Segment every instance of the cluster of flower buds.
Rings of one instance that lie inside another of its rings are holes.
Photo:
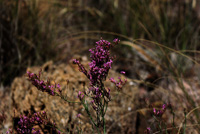
[[[51,85],[49,80],[47,80],[47,82],[42,81],[44,80],[40,80],[41,70],[38,75],[35,74],[28,71],[27,72],[28,76],[28,80],[31,81],[34,86],[38,88],[37,89],[43,92],[47,92],[49,94],[53,96],[56,95],[61,95],[62,92],[60,88],[60,85],[58,84]]]
[[[11,128],[5,133],[8,134],[13,134],[13,130]]]
[[[90,81],[93,86],[94,85],[98,84],[102,81],[106,79],[108,73],[113,61],[113,57],[110,57],[110,54],[109,49],[111,48],[112,44],[109,42],[105,40],[101,40],[95,43],[97,43],[97,44],[95,48],[89,50],[91,54],[90,58],[92,59],[91,63],[89,63],[90,71],[89,69]]]
[[[145,131],[145,134],[150,134],[151,130],[150,126],[149,128],[148,126]]]
[[[84,95],[80,90],[78,93],[78,98],[82,101],[84,99]]]
[[[56,131],[56,127],[55,123],[51,123],[47,117],[46,112],[44,111],[42,112],[35,113],[31,116],[32,115],[26,116],[24,115],[20,117],[20,121],[19,119],[18,124],[17,133],[22,134],[30,134],[30,133],[35,134],[39,134],[43,133],[39,130],[36,130],[34,127],[34,126],[39,125],[39,126],[43,125],[45,126],[51,124],[53,124],[51,129],[55,132],[53,133],[60,134],[60,131]],[[12,134],[13,133],[12,129],[8,129],[10,130],[6,133],[8,134]]]
[[[90,78],[90,77],[87,71],[84,67],[80,62],[79,60],[75,59],[73,61],[75,65],[76,63],[79,67],[79,71],[83,73],[89,78]]]
[[[84,73],[88,78],[89,79],[91,84],[94,85],[101,83],[102,81],[106,79],[108,73],[110,68],[113,61],[113,57],[110,57],[110,53],[109,51],[111,47],[119,43],[121,41],[117,39],[114,40],[114,43],[116,44],[111,44],[111,43],[105,40],[102,39],[99,41],[95,43],[97,44],[95,48],[89,50],[91,54],[90,59],[91,57],[91,62],[89,64],[90,69],[89,70],[89,74],[87,71],[84,67],[79,61],[80,60],[75,59],[73,60],[75,64],[77,64],[79,67],[79,71]]]
[[[157,109],[153,108],[153,114],[157,117],[161,117],[165,111],[166,111],[167,107],[171,107],[171,104],[163,104],[161,109]]]
[[[126,84],[127,80],[126,78],[124,81],[120,78],[122,77],[118,77],[119,81],[117,81],[113,78],[110,78],[110,80],[113,84],[114,83],[118,90],[121,90],[124,85]],[[122,74],[125,74],[125,72],[123,71],[119,72]]]

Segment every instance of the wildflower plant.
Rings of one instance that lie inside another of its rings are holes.
[[[109,42],[105,40],[101,39],[100,41],[96,42],[96,47],[92,49],[89,50],[91,54],[90,56],[91,60],[89,64],[89,68],[88,72],[82,64],[81,64],[79,60],[75,59],[73,60],[74,64],[77,64],[80,72],[84,73],[87,78],[88,78],[90,82],[87,89],[83,92],[79,91],[77,96],[81,102],[77,102],[69,101],[66,96],[63,95],[59,84],[55,84],[51,85],[50,80],[45,81],[40,78],[41,74],[40,70],[38,75],[27,71],[28,80],[39,90],[43,92],[45,92],[52,96],[58,96],[65,101],[71,103],[79,103],[83,105],[85,110],[91,121],[93,126],[95,126],[97,130],[100,134],[103,129],[104,134],[105,132],[106,134],[105,121],[105,116],[108,105],[108,104],[111,100],[110,89],[104,86],[104,82],[106,79],[114,59],[114,57],[110,56],[110,49],[114,46],[116,45],[121,41],[117,39],[114,39],[112,44]],[[42,115],[38,115],[38,116],[34,114],[31,118],[25,116],[21,116],[19,123],[18,122],[19,127],[17,131],[22,133],[25,131],[30,131],[28,132],[34,131],[34,133],[40,133],[40,131],[35,131],[32,127],[34,122],[41,123],[45,123],[42,118],[46,117]],[[119,92],[125,84],[127,80],[122,80],[119,76],[118,81],[113,78],[110,78],[110,81],[115,84]],[[91,116],[91,112],[95,112],[95,117]],[[123,72],[122,70],[121,74],[125,74],[124,70]],[[12,129],[8,131],[11,133]],[[54,129],[57,127],[53,127]],[[90,101],[89,103],[87,102]]]
[[[166,128],[167,124],[166,123],[162,118],[162,115],[167,111],[165,110],[170,109],[172,113],[173,111],[172,107],[170,103],[166,103],[168,104],[163,104],[161,108],[153,108],[152,113],[153,118],[155,119],[154,126],[155,126],[159,127],[156,129],[160,130],[158,131],[162,133],[163,131],[167,131]],[[146,134],[151,134],[152,132],[151,128],[149,126],[145,131]],[[174,124],[171,125],[175,126]]]
[[[114,43],[112,44],[109,42],[105,40],[101,39],[100,41],[96,42],[96,47],[92,49],[89,50],[91,54],[90,56],[91,60],[89,64],[89,70],[88,72],[82,64],[81,64],[79,60],[75,59],[72,61],[79,66],[79,71],[85,74],[85,76],[89,79],[90,83],[89,84],[88,91],[82,92],[79,91],[78,96],[78,97],[85,108],[85,109],[96,128],[101,128],[102,126],[105,134],[105,116],[107,108],[109,101],[111,101],[110,89],[105,87],[103,82],[106,80],[109,71],[113,62],[114,57],[110,57],[110,48],[111,48],[116,45],[121,41],[117,39],[112,40]],[[85,96],[91,98],[90,104],[91,104],[93,109],[96,113],[96,122],[94,122],[93,118],[90,114],[87,101],[85,100]],[[126,83],[126,79],[123,81],[119,76],[119,80],[118,82],[113,78],[110,79],[111,82],[115,84],[118,90],[122,89],[122,86]],[[120,73],[125,74],[124,70]]]

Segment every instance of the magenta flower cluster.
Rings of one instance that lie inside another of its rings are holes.
[[[91,85],[95,85],[100,83],[104,80],[105,80],[110,68],[113,61],[113,57],[110,57],[110,53],[109,50],[113,45],[109,42],[105,40],[101,39],[100,41],[96,42],[96,48],[91,49],[89,50],[91,54],[90,59],[91,57],[91,63],[89,63],[90,68],[89,70],[89,74],[87,71],[84,67],[79,61],[80,60],[74,59],[74,63],[78,65],[79,67],[79,71],[83,72],[88,78],[90,80],[91,84]],[[118,42],[121,40],[115,39],[115,43],[114,45],[118,44]]]
[[[93,97],[92,95],[93,101],[90,103],[94,104],[98,104],[102,96],[106,96],[109,100],[110,98],[110,88],[106,89],[103,84],[103,81],[105,81],[109,71],[110,68],[111,70],[111,66],[114,58],[110,56],[110,48],[116,45],[121,41],[117,39],[114,39],[113,41],[114,43],[112,44],[109,42],[105,40],[101,39],[100,41],[96,42],[96,47],[92,49],[89,50],[91,54],[90,56],[91,60],[91,61],[89,64],[89,73],[82,64],[76,59],[73,60],[75,64],[77,64],[79,67],[79,71],[83,72],[90,81],[89,93],[90,92],[92,92]],[[120,82],[116,83],[117,88],[118,87],[119,87],[126,83],[121,81],[123,80],[120,79]],[[78,95],[79,99],[82,100],[84,96],[83,97],[83,93],[79,92]],[[96,107],[94,106],[93,106],[94,108]]]
[[[22,134],[31,134],[29,133],[36,134],[41,134],[41,131],[39,130],[35,130],[34,126],[39,125],[39,126],[44,125],[44,126],[50,124],[52,124],[47,118],[46,112],[44,110],[42,113],[38,112],[39,113],[34,113],[31,117],[30,115],[28,116],[22,115],[24,116],[20,116],[20,121],[19,119],[18,124],[17,133]],[[53,131],[55,131],[55,133],[60,134],[60,131],[56,131],[56,126],[54,122],[52,126]],[[14,132],[10,129],[7,133],[7,134],[12,133]]]
[[[92,85],[96,85],[101,83],[104,79],[105,80],[113,61],[113,57],[110,57],[110,53],[109,50],[111,47],[111,43],[105,40],[101,40],[97,42],[96,48],[91,49],[89,50],[91,54],[90,58],[92,59],[91,63],[89,63],[90,71],[89,69],[89,74],[90,78],[89,78]]]
[[[172,111],[172,107],[170,103],[166,103],[168,104],[163,104],[161,108],[159,109],[153,108],[153,114],[156,119],[155,121],[159,121],[158,122],[161,127],[162,118],[162,115],[165,113],[166,109],[171,109]],[[149,127],[147,127],[147,129],[145,131],[146,134],[151,134],[152,132],[151,128]]]
[[[159,109],[153,108],[153,112],[154,116],[159,117],[161,117],[164,113],[166,111],[167,107],[171,107],[171,104],[163,104],[161,109]]]
[[[145,131],[145,134],[150,134],[151,132],[151,128],[149,127],[147,127]]]
[[[110,56],[110,49],[114,46],[116,45],[121,41],[117,39],[114,39],[112,44],[109,42],[105,40],[101,39],[100,41],[96,42],[96,47],[92,49],[89,50],[91,54],[90,56],[91,60],[89,64],[89,71],[86,70],[85,67],[81,64],[79,60],[75,59],[72,61],[79,66],[79,71],[80,71],[85,74],[88,79],[89,79],[90,83],[88,87],[88,91],[84,91],[84,92],[79,91],[78,96],[84,106],[86,111],[91,119],[93,123],[97,128],[101,125],[104,126],[104,131],[105,129],[105,119],[104,117],[107,109],[108,103],[111,99],[110,93],[110,89],[105,87],[104,85],[104,81],[106,80],[108,73],[111,68],[113,61],[114,57]],[[86,102],[85,104],[84,97],[86,96],[90,98],[91,98],[91,103],[90,101],[92,107],[96,112],[96,119],[97,123],[94,123],[94,122],[89,112],[88,107]],[[115,84],[118,89],[121,89],[122,87],[126,82],[126,79],[124,82],[119,76],[119,80],[118,82],[111,78],[111,82]],[[124,70],[120,73],[125,74]]]
[[[124,84],[125,85],[127,81],[127,79],[124,80],[124,81],[120,78],[122,77],[118,77],[119,81],[115,80],[114,78],[110,78],[110,80],[113,84],[114,83],[118,90],[121,90]],[[123,72],[122,70],[121,74],[125,74],[124,70]]]
[[[28,80],[31,81],[34,86],[38,88],[36,89],[43,91],[41,92],[46,92],[51,95],[53,96],[56,95],[61,95],[62,92],[60,88],[60,85],[58,84],[51,85],[49,80],[48,79],[45,83],[44,80],[40,80],[41,70],[38,75],[35,74],[28,71],[27,72],[28,76]]]

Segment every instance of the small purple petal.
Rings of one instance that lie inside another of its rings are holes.
[[[124,74],[125,74],[125,71],[122,71],[119,73]]]

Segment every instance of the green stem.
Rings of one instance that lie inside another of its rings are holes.
[[[98,133],[99,131],[99,129],[97,125],[94,121],[88,109],[88,106],[87,105],[83,103],[84,99],[82,102],[82,103],[86,111],[86,112],[88,115],[93,124],[97,129]]]
[[[104,96],[103,95],[104,101],[103,107],[101,112],[102,116],[103,124],[103,128],[104,134],[106,134],[106,127],[105,122],[105,118],[104,118],[107,110],[108,102],[106,101]],[[105,109],[105,110],[104,111],[104,109]]]
[[[106,130],[105,123],[105,119],[103,115],[103,128],[104,134],[106,134]]]
[[[105,116],[107,110],[108,104],[108,102],[106,102],[106,104],[104,114],[103,116]]]
[[[104,121],[103,119],[104,123],[104,134],[106,133],[105,118],[104,117],[106,113],[108,105],[107,101],[106,104],[106,105],[103,117]]]

